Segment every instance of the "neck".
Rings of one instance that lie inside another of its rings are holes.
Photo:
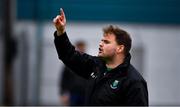
[[[125,58],[124,56],[116,56],[118,57],[113,57],[113,58],[106,61],[106,67],[109,68],[115,68],[119,65],[123,63]]]

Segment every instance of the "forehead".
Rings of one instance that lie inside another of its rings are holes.
[[[103,39],[110,40],[115,40],[115,35],[111,33],[108,33],[103,35]]]

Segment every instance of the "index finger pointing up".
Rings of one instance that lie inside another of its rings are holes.
[[[60,8],[60,14],[64,19],[65,17],[65,16],[64,12],[62,8]]]

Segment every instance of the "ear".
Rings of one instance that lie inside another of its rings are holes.
[[[118,45],[116,51],[118,53],[123,53],[125,48],[125,46],[123,45]]]

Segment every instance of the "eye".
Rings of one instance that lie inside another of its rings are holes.
[[[103,41],[105,44],[109,44],[111,42],[107,40],[103,40]]]

